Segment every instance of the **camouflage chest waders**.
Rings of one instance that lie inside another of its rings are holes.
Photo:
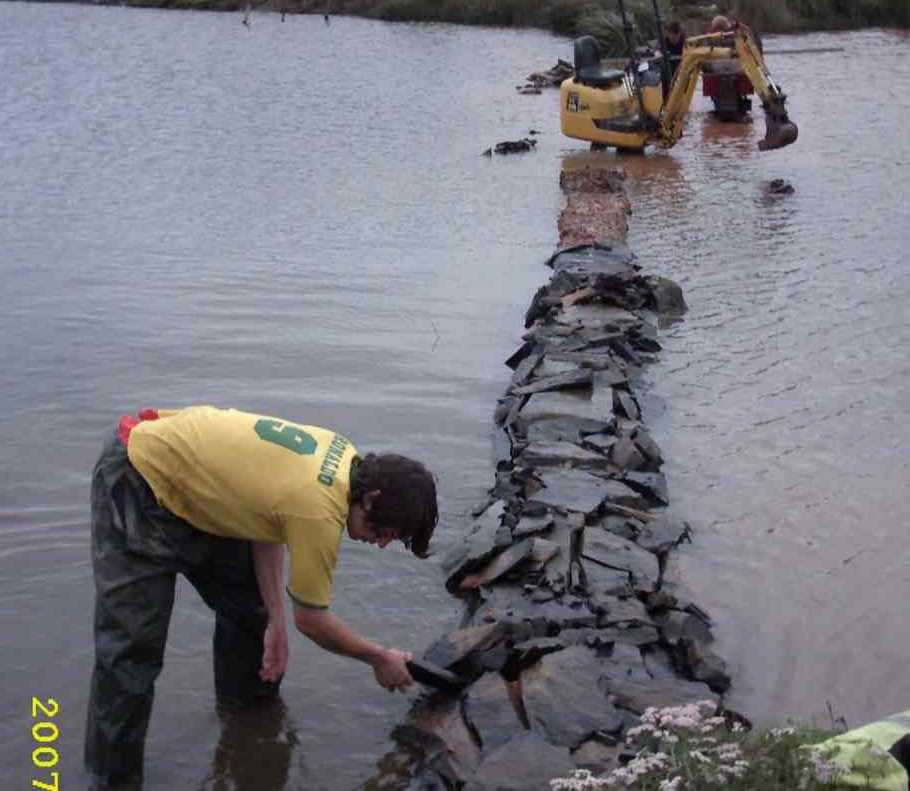
[[[92,553],[96,593],[94,628],[95,658],[88,707],[85,748],[85,764],[95,783],[112,786],[141,784],[144,742],[152,706],[154,683],[161,670],[178,572],[184,574],[216,615],[214,638],[214,670],[216,698],[225,705],[243,705],[260,696],[277,695],[279,683],[262,682],[259,676],[267,617],[256,579],[249,542],[218,537],[198,530],[159,504],[148,485],[128,460],[126,448],[114,433],[94,468],[92,487]]]

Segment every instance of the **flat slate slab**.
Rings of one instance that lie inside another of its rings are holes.
[[[689,525],[683,520],[668,514],[661,514],[653,521],[642,526],[636,541],[644,549],[657,553],[664,553],[668,551],[689,538],[691,531]]]
[[[537,440],[525,446],[517,460],[521,466],[538,467],[567,466],[580,469],[594,469],[601,470],[605,469],[608,463],[607,458],[601,453],[584,448],[573,442],[561,440]]]
[[[604,393],[605,389],[601,388],[594,391],[543,393],[538,393],[530,396],[526,404],[521,408],[516,422],[525,426],[538,421],[562,417],[578,418],[601,422],[609,422],[613,414],[612,391],[607,391],[606,397]]]
[[[463,718],[460,700],[451,699],[445,703],[427,700],[418,703],[410,712],[406,723],[398,725],[393,731],[392,738],[399,743],[415,745],[427,752],[441,751],[446,774],[456,776],[462,783],[473,777],[480,763],[481,751]]]
[[[628,247],[618,244],[609,248],[605,246],[586,245],[561,251],[552,257],[547,263],[558,273],[563,272],[571,274],[595,274],[616,275],[623,274],[629,271],[634,257]]]
[[[597,681],[602,674],[602,660],[590,649],[584,646],[572,646],[561,651],[543,656],[540,661],[522,674],[522,694],[530,728],[552,744],[574,748],[598,731],[616,732],[622,727],[623,719],[603,693],[598,691]]]
[[[657,557],[628,540],[602,529],[591,528],[586,531],[582,557],[606,566],[629,571],[636,587],[653,585],[658,580],[660,569]]]
[[[551,530],[554,524],[554,518],[551,513],[547,513],[541,516],[521,516],[518,523],[512,529],[513,538],[517,540],[521,538]]]
[[[525,421],[516,421],[516,430],[529,441],[561,441],[578,442],[583,436],[612,430],[613,422],[612,416],[609,420],[598,420],[568,416],[553,416],[541,418],[529,423]]]
[[[528,497],[531,500],[549,506],[587,514],[595,511],[608,493],[607,482],[581,470],[546,469],[537,471],[537,477],[543,486]]]
[[[426,661],[445,668],[449,668],[461,661],[469,655],[485,651],[492,647],[505,636],[505,632],[498,624],[486,624],[456,630],[436,640],[423,654]]]
[[[623,475],[623,481],[631,488],[660,505],[665,506],[669,505],[669,499],[666,479],[662,472],[639,472],[629,471]]]
[[[525,729],[514,707],[505,681],[499,673],[486,673],[471,686],[467,693],[464,711],[465,718],[479,736],[484,754],[488,754]]]
[[[483,567],[466,575],[459,584],[459,588],[463,590],[476,588],[482,585],[487,585],[509,572],[521,563],[530,559],[533,549],[533,539],[524,539],[512,545],[494,557]]]
[[[553,746],[534,733],[526,731],[517,735],[484,758],[472,780],[466,785],[463,791],[551,791],[549,782],[552,778],[568,776],[575,768],[567,749]]]
[[[618,707],[640,714],[650,707],[662,708],[705,700],[717,701],[717,697],[706,684],[687,680],[668,673],[652,677],[638,649],[633,646],[617,644],[611,657],[603,661],[599,683]]]
[[[639,318],[633,313],[622,308],[610,306],[593,304],[574,305],[562,311],[557,319],[557,323],[566,326],[582,326],[588,330],[598,330],[612,326],[631,325],[639,323]]]
[[[517,395],[529,395],[537,393],[569,389],[590,388],[593,380],[593,373],[589,370],[578,368],[575,371],[535,378],[523,385],[512,388],[512,392]]]

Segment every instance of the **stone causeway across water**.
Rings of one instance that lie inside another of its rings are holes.
[[[634,385],[637,373],[656,358],[659,319],[685,311],[681,289],[672,281],[643,273],[624,242],[627,207],[620,171],[581,170],[560,179],[569,202],[560,220],[560,240],[573,242],[549,259],[550,280],[535,293],[526,315],[524,342],[507,361],[513,377],[495,409],[497,473],[487,501],[476,509],[468,536],[442,561],[448,590],[465,602],[461,627],[433,642],[418,662],[418,669],[437,676],[440,690],[422,695],[392,735],[397,743],[422,755],[409,789],[487,791],[549,790],[549,780],[581,767],[603,772],[619,764],[624,734],[646,709],[721,698],[731,683],[723,661],[711,651],[711,618],[690,598],[674,564],[674,553],[691,538],[690,526],[670,513],[661,450],[644,425]]]

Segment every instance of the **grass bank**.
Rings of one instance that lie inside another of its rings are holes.
[[[131,6],[229,11],[242,11],[247,8],[295,13],[323,13],[352,15],[391,21],[444,22],[459,24],[538,28],[569,36],[592,32],[607,41],[622,35],[616,0],[93,0],[97,2]],[[719,0],[705,4],[659,0],[665,18],[679,17],[690,33],[700,32],[713,15],[723,13],[736,17],[763,33],[797,32],[868,27],[910,27],[910,2],[906,0]],[[641,39],[653,37],[650,0],[625,0]]]
[[[270,3],[283,3],[288,11],[319,13],[351,14],[393,21],[438,21],[465,24],[537,27],[568,35],[590,32],[591,25],[616,18],[617,0],[269,0]],[[763,32],[788,32],[884,26],[897,27],[910,26],[910,4],[905,0],[718,0],[712,4],[674,3],[661,0],[661,8],[667,16],[679,16],[696,31],[699,23],[718,13],[727,13],[752,25]],[[626,4],[643,33],[647,32],[650,16],[651,0],[627,0]]]

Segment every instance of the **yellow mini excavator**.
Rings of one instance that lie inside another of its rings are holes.
[[[773,82],[751,32],[745,25],[735,24],[731,30],[694,37],[686,41],[675,74],[671,72],[670,63],[662,54],[632,46],[632,27],[627,23],[623,0],[619,1],[630,59],[625,69],[602,69],[602,49],[593,36],[581,37],[574,42],[575,75],[562,82],[560,92],[562,132],[567,136],[591,142],[593,147],[614,147],[618,150],[640,152],[652,143],[664,149],[675,145],[682,135],[683,121],[691,103],[702,64],[710,61],[737,58],[762,102],[766,121],[766,134],[757,147],[763,151],[784,147],[797,140],[798,128],[787,116],[784,93]],[[653,1],[659,41],[664,41],[657,3]]]

